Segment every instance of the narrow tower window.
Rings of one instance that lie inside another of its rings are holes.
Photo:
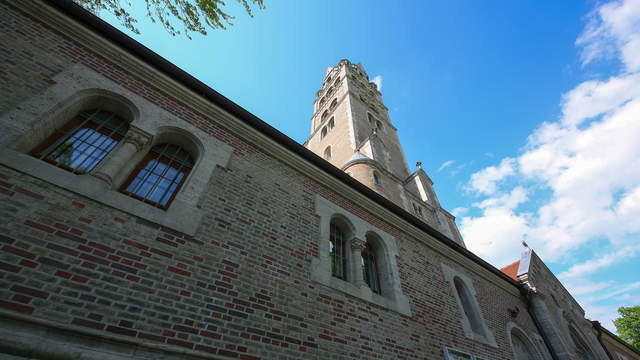
[[[334,99],[331,104],[329,108],[330,111],[334,110],[336,108],[337,104],[337,99]]]
[[[378,130],[383,130],[383,125],[381,121],[377,120],[376,122],[376,126]]]
[[[477,312],[473,305],[473,299],[471,298],[471,294],[464,283],[459,277],[454,277],[454,284],[458,297],[459,298],[465,315],[470,325],[473,332],[480,335],[484,336],[484,332],[480,316]]]
[[[367,113],[367,117],[370,124],[373,125],[374,125],[374,120],[373,116],[369,113]]]
[[[324,154],[324,158],[325,160],[330,161],[331,159],[331,146],[329,146],[325,149]]]
[[[331,222],[330,227],[330,251],[332,274],[333,276],[341,279],[346,280],[346,266],[344,232],[333,222]]]
[[[368,240],[366,246],[361,255],[362,259],[362,266],[363,276],[364,280],[374,293],[381,294],[381,290],[378,271],[378,265],[376,259],[377,255],[375,250]]]
[[[321,118],[321,122],[324,122],[327,118],[329,115],[329,114],[328,110],[325,110],[322,115]]]
[[[327,126],[328,128],[328,130],[332,130],[334,127],[335,126],[334,117],[332,117],[329,121]]]
[[[89,172],[105,158],[125,135],[129,127],[129,123],[113,113],[96,109],[80,113],[59,130],[44,141],[33,151],[32,155],[66,170],[80,174]]]
[[[194,164],[194,160],[188,151],[177,145],[165,143],[153,147],[132,173],[122,187],[122,192],[132,197],[160,208],[166,209],[180,189]]]
[[[373,171],[373,180],[374,184],[380,185],[381,184],[380,177],[377,171]]]
[[[320,138],[323,139],[327,134],[327,127],[324,127],[321,131]]]

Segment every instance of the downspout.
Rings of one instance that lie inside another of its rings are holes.
[[[604,349],[607,355],[610,360],[615,360],[607,347],[603,342],[602,337],[601,325],[599,321],[591,321],[592,326],[593,325],[597,332],[597,338],[600,344]]]
[[[527,310],[534,323],[535,326],[538,332],[541,336],[549,353],[550,353],[553,360],[559,360],[558,356],[557,356],[547,338],[544,334],[545,333],[541,330],[541,326],[538,319],[536,318],[535,313],[531,309],[532,305],[531,298],[531,293],[532,293],[528,287],[521,285],[520,290],[521,294],[524,298],[527,306]]]

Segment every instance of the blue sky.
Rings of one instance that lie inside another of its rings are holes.
[[[640,198],[639,125],[640,90],[636,76],[640,69],[640,0],[604,2],[580,1],[335,1],[285,1],[265,0],[266,10],[257,10],[251,19],[231,0],[228,11],[238,16],[234,26],[188,40],[183,36],[172,37],[159,26],[146,21],[143,8],[134,9],[142,35],[131,34],[105,13],[103,17],[128,34],[297,141],[303,142],[309,134],[312,103],[326,69],[344,58],[364,64],[370,78],[381,77],[383,97],[411,165],[420,159],[434,182],[443,206],[456,214],[468,247],[498,267],[518,259],[523,237],[537,251],[585,307],[589,315],[614,329],[610,322],[617,306],[640,304],[639,258]]]

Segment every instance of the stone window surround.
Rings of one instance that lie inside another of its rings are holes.
[[[324,285],[377,305],[383,308],[389,309],[411,317],[410,302],[401,290],[399,273],[397,267],[396,259],[398,252],[395,238],[370,224],[362,219],[317,194],[315,201],[315,212],[320,218],[320,235],[318,239],[318,246],[319,252],[318,257],[312,258],[311,279]],[[352,238],[346,238],[347,258],[347,281],[332,276],[331,269],[331,260],[329,250],[330,223],[336,216],[348,221],[351,228],[348,235]],[[378,264],[378,272],[383,295],[375,294],[364,282],[362,278],[362,272],[357,270],[355,253],[362,250],[359,245],[365,244],[366,235],[373,236],[380,242],[380,252],[381,260]]]
[[[445,279],[449,283],[451,290],[459,309],[461,323],[466,337],[473,340],[486,344],[495,348],[498,347],[493,333],[489,328],[476,298],[476,291],[473,285],[472,279],[467,275],[442,263],[441,265]],[[472,329],[471,324],[465,313],[461,300],[455,287],[454,280],[457,277],[462,281],[466,288],[470,296],[469,302],[472,307],[472,311],[476,312],[479,318],[484,334],[475,333]]]
[[[473,360],[473,356],[471,354],[455,349],[447,347],[444,348],[445,356],[445,360],[456,360],[460,359],[460,356],[466,356],[468,360]],[[455,355],[459,355],[455,357],[454,358]]]
[[[10,124],[14,124],[14,128],[0,139],[0,163],[9,167],[83,196],[149,221],[193,236],[203,216],[198,204],[216,167],[227,167],[233,149],[228,145],[208,135],[199,129],[81,65],[77,64],[53,78],[56,83],[39,95],[31,97],[8,111],[0,115],[0,121]],[[27,154],[56,128],[64,125],[72,116],[88,107],[101,107],[122,114],[132,121],[125,137],[90,174],[76,175]],[[117,190],[153,146],[162,142],[169,142],[186,147],[197,160],[191,172],[168,209],[163,210],[135,199]]]
[[[520,336],[524,338],[523,340],[525,340],[527,345],[532,349],[534,353],[532,354],[535,359],[541,360],[546,358],[541,354],[539,349],[537,343],[531,340],[531,339],[524,330],[512,321],[507,323],[506,332],[509,343],[510,348],[513,354],[515,353],[515,349],[513,344],[512,335],[513,330],[518,331]]]

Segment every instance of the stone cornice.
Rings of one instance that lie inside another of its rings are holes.
[[[464,248],[456,246],[455,242],[433,229],[429,229],[433,234],[428,233],[404,219],[400,215],[383,205],[384,201],[377,200],[356,189],[355,180],[353,185],[348,184],[348,180],[342,180],[321,168],[278,142],[274,138],[282,138],[283,134],[268,136],[255,127],[224,110],[203,94],[183,84],[156,68],[161,67],[174,66],[164,59],[157,57],[158,64],[154,67],[80,22],[52,6],[47,1],[25,0],[11,4],[68,37],[84,44],[91,44],[91,49],[136,77],[143,79],[158,90],[175,98],[180,102],[205,116],[244,140],[349,200],[360,206],[451,260],[456,262],[515,296],[519,296],[519,288],[517,284],[499,271]],[[199,91],[212,90],[190,76],[189,81],[197,82]],[[152,52],[127,38],[125,40],[149,53]],[[233,112],[247,112],[243,109],[232,103]],[[87,22],[101,22],[96,18],[90,18]],[[73,5],[67,4],[61,7],[67,9]],[[99,24],[102,29],[107,24]],[[119,37],[127,37],[120,32]],[[219,98],[228,100],[216,93]]]

